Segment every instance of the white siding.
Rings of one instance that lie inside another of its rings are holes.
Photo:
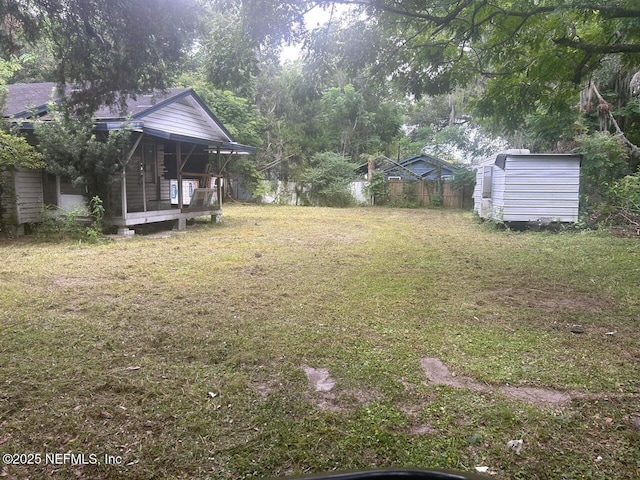
[[[481,164],[478,168],[476,176],[476,184],[473,195],[474,201],[474,210],[483,218],[489,219],[502,220],[502,215],[504,202],[505,186],[505,172],[501,169],[495,166],[492,161]],[[491,183],[491,198],[483,198],[484,182],[490,179]],[[491,169],[491,177],[486,177],[485,173],[487,169]]]
[[[508,156],[505,163],[505,181],[503,221],[534,221],[543,218],[561,222],[574,222],[578,220],[579,197],[579,157],[573,156],[543,155],[530,155],[526,156]]]
[[[183,101],[175,102],[140,118],[144,123],[145,128],[155,129],[174,134],[216,141],[229,141],[229,138],[220,127],[211,118],[197,102],[186,99]]]
[[[17,217],[17,224],[36,222],[39,221],[43,206],[42,170],[36,170],[18,169],[15,173],[15,178]]]
[[[492,179],[493,179],[492,195],[493,205],[494,210],[502,211],[502,210],[505,205],[505,191],[507,183],[506,172],[499,168],[494,166]]]
[[[485,165],[484,163],[479,166],[476,172],[476,183],[474,189],[473,195],[474,205],[474,212],[481,216],[482,195],[483,187],[482,183],[483,181],[483,166]]]

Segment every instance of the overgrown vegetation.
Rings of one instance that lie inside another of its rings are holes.
[[[5,222],[9,223],[13,221],[9,212],[14,209],[16,198],[14,187],[13,174],[17,168],[35,169],[44,167],[41,154],[29,144],[23,137],[9,133],[2,128],[7,126],[0,124],[0,232],[5,226]]]
[[[605,192],[605,198],[592,212],[590,218],[591,225],[610,227],[617,233],[623,235],[631,235],[640,236],[640,173],[626,176],[616,181],[609,185]]]
[[[419,186],[419,182],[414,179],[412,180],[406,180],[402,185],[402,189],[399,195],[393,196],[390,200],[389,205],[396,208],[415,208],[422,206],[417,195]]]
[[[103,229],[103,222],[105,211],[101,198],[95,195],[89,202],[88,209],[82,204],[68,210],[61,210],[56,207],[43,209],[39,221],[35,227],[35,238],[45,241],[61,242],[67,240],[74,240],[92,243],[98,243],[104,240]]]
[[[629,173],[628,153],[618,137],[605,132],[596,132],[591,135],[584,135],[579,137],[575,152],[583,155],[583,161],[581,165],[581,186],[585,202],[589,207],[602,202],[602,195],[606,193],[604,189],[609,184],[619,179]]]
[[[640,235],[640,228],[638,213],[635,206],[637,201],[636,183],[637,174],[630,176],[629,152],[619,137],[605,132],[597,132],[591,135],[584,135],[578,138],[578,145],[574,151],[583,155],[581,170],[582,207],[587,219],[586,226],[593,228],[602,227],[615,227],[617,231],[623,233]]]
[[[96,133],[91,119],[79,117],[67,113],[53,110],[51,120],[35,122],[35,134],[39,148],[46,162],[46,170],[51,173],[57,175],[76,186],[86,187],[88,199],[97,196],[105,199],[109,194],[109,187],[114,178],[113,174],[120,168],[130,147],[131,132],[127,129],[113,130],[103,135]]]
[[[343,156],[330,152],[315,154],[311,161],[312,166],[305,171],[302,179],[309,187],[307,195],[311,203],[322,206],[341,207],[347,207],[353,203],[353,199],[348,185],[355,179],[354,165],[348,161]]]
[[[369,196],[373,198],[373,205],[385,205],[388,199],[389,189],[388,183],[383,172],[376,169],[372,174],[371,178],[367,180],[366,191]]]
[[[120,456],[121,465],[3,465],[0,470],[10,478],[269,478],[315,472],[386,467],[435,467],[473,471],[475,466],[487,466],[497,479],[551,478],[634,479],[640,467],[639,390],[638,278],[640,253],[637,241],[588,232],[554,234],[493,231],[470,221],[470,214],[440,210],[267,208],[226,205],[225,222],[161,240],[140,238],[98,245],[19,243],[0,244],[4,282],[0,294],[0,365],[4,381],[0,389],[0,452],[66,452]],[[469,377],[493,389],[508,385],[553,389],[572,396],[565,404],[534,404],[507,396],[500,391],[482,392],[429,382],[420,364],[423,357],[439,357],[458,378]],[[327,368],[336,385],[330,393],[315,392],[301,366]],[[525,441],[519,456],[505,448],[514,438]],[[577,323],[585,333],[571,333]]]
[[[459,190],[464,188],[468,188],[472,189],[476,183],[476,170],[467,166],[462,165],[454,170],[454,175],[452,181],[452,186],[454,190]]]

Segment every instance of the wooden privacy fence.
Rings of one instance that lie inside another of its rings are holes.
[[[376,203],[383,203],[422,206],[429,206],[433,204],[432,198],[437,195],[438,187],[436,182],[431,181],[388,180],[389,192],[387,198],[382,202],[376,199]],[[293,205],[297,205],[305,201],[307,186],[298,183],[278,181],[274,183],[265,181],[265,190],[271,192],[262,196],[261,202]],[[443,182],[442,207],[449,209],[471,209],[473,205],[473,186],[467,186],[459,190],[453,190],[451,182]],[[351,194],[355,202],[359,204],[371,204],[371,199],[366,189],[366,182],[359,181],[350,183]],[[236,199],[249,199],[251,194],[239,190],[234,186],[233,192]],[[232,179],[232,185],[238,181]]]
[[[394,180],[388,180],[389,188],[388,201],[391,203],[411,203],[420,206],[431,206],[434,202],[434,197],[438,197],[438,186],[436,181],[420,181]],[[446,181],[442,183],[442,207],[449,209],[470,209],[473,205],[473,186],[466,186],[457,190],[454,189],[451,182]]]

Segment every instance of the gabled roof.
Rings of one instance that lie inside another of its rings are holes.
[[[383,172],[387,174],[391,172],[403,172],[412,175],[418,179],[423,179],[429,176],[430,173],[434,172],[439,165],[453,172],[456,166],[432,156],[425,154],[418,154],[406,158],[398,162],[384,156],[377,157],[375,160],[375,169]],[[419,162],[434,166],[421,174],[414,172],[412,166]],[[363,163],[355,168],[356,173],[362,175],[367,173],[368,169],[368,163]]]
[[[135,98],[127,98],[123,112],[116,107],[102,106],[93,114],[96,130],[109,130],[122,128],[125,124],[130,128],[150,135],[169,140],[189,142],[207,145],[213,148],[220,148],[237,153],[255,153],[255,148],[237,143],[230,133],[211,111],[204,102],[191,88],[174,88],[164,91],[156,91],[150,94],[140,94]],[[50,102],[60,102],[57,86],[53,83],[36,83],[7,85],[8,92],[5,104],[4,116],[10,120],[28,122],[22,126],[28,130],[30,120],[38,118],[47,119]]]
[[[394,172],[404,172],[409,173],[420,179],[425,179],[436,171],[438,167],[454,172],[455,167],[449,163],[427,154],[418,154],[404,159],[399,162],[392,162],[382,170],[387,174]],[[414,171],[414,169],[417,164],[423,164],[427,166],[423,171]]]
[[[451,170],[453,170],[455,167],[447,162],[427,154],[420,154],[412,156],[408,157],[395,164],[390,165],[385,168],[385,171],[394,169],[398,165],[408,168],[412,165],[419,162],[423,162],[426,164],[431,164],[435,166],[442,166]]]

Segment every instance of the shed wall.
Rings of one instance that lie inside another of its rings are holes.
[[[505,171],[493,165],[492,186],[492,199],[494,212],[499,212],[502,214],[505,207],[505,200],[506,198],[505,191],[507,180]],[[501,215],[497,218],[502,218]]]
[[[483,174],[483,169],[481,164],[476,171],[476,183],[474,187],[473,196],[474,206],[473,210],[479,215],[481,215],[482,194]]]
[[[561,222],[577,222],[579,205],[580,161],[579,157],[535,156],[528,156],[508,157],[505,164],[505,175],[503,221],[535,221],[541,218],[545,218]]]
[[[473,192],[474,206],[474,211],[483,218],[488,218],[498,220],[502,220],[505,194],[505,171],[494,165],[493,161],[482,163],[478,168],[476,175],[476,185]],[[483,198],[484,185],[485,177],[485,171],[491,168],[491,198]]]

